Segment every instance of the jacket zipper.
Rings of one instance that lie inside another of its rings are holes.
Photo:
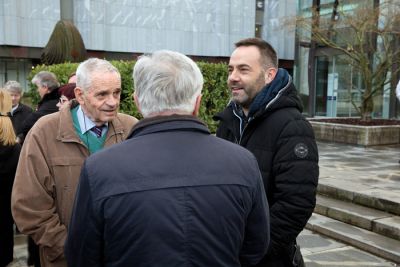
[[[234,109],[233,111],[234,115],[240,120],[240,131],[239,142],[237,139],[235,135],[233,136],[235,136],[235,140],[236,144],[242,145],[241,144],[243,135],[245,131],[245,130],[252,119],[253,118],[249,118],[245,126],[243,127],[243,119],[238,115],[236,113]],[[242,126],[243,128],[242,130]]]
[[[252,122],[253,117],[251,117],[249,118],[247,123],[242,130],[243,119],[237,114],[236,113],[234,109],[233,108],[233,112],[236,117],[240,120],[240,134],[239,143],[235,135],[235,143],[241,145],[242,139],[243,136],[246,129],[250,122],[251,120]],[[289,78],[288,82],[285,87],[282,88],[278,93],[266,106],[264,110],[265,111],[267,110],[269,106],[275,102],[283,93],[283,92],[287,90],[287,89],[291,83],[292,79],[290,75]]]

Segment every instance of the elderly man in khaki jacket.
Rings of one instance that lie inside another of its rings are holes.
[[[41,267],[67,266],[63,253],[73,202],[82,164],[87,157],[100,149],[124,141],[137,119],[130,116],[118,113],[121,90],[121,79],[119,71],[107,61],[99,59],[89,59],[79,65],[77,72],[77,86],[75,90],[76,103],[71,103],[70,107],[53,114],[42,117],[33,127],[27,135],[21,154],[12,194],[12,211],[14,219],[20,231],[25,234],[30,235],[40,248]]]

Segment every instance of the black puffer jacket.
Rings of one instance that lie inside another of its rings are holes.
[[[54,89],[49,93],[45,95],[44,96],[42,100],[38,103],[38,107],[37,110],[32,113],[24,120],[19,137],[20,137],[22,142],[26,136],[29,131],[33,126],[36,122],[41,117],[58,111],[58,107],[56,106],[59,100],[59,96],[58,89],[57,87],[56,89]]]
[[[253,109],[253,115],[249,120],[243,116],[239,107],[231,102],[225,110],[214,117],[216,120],[220,120],[217,136],[241,145],[251,151],[257,159],[263,178],[265,189],[270,207],[271,227],[271,241],[267,256],[271,258],[292,260],[293,256],[293,246],[298,235],[302,230],[312,213],[316,202],[316,191],[319,173],[317,148],[312,127],[301,113],[302,106],[291,78],[286,72],[279,70],[283,78],[281,82],[263,89],[262,94],[268,90],[269,99],[261,104],[258,109],[254,110],[254,100],[250,108],[250,114]],[[244,130],[240,131],[241,125]]]

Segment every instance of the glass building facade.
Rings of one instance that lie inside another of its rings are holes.
[[[295,82],[301,96],[305,108],[304,113],[312,117],[316,116],[329,117],[352,117],[360,115],[354,106],[359,106],[361,103],[364,84],[361,74],[348,62],[348,58],[342,53],[337,50],[324,46],[312,44],[310,35],[304,34],[298,34],[296,38],[296,45],[294,74]],[[334,19],[340,22],[340,14],[335,12],[335,2],[340,5],[340,12],[353,12],[359,8],[372,7],[379,4],[379,0],[338,1],[330,0],[297,0],[297,11],[299,16],[311,18],[313,9],[318,5],[320,19],[330,20]],[[394,88],[397,83],[398,78],[392,77],[389,72],[388,77],[391,81],[385,86],[383,91],[373,96],[374,107],[372,114],[372,118],[393,118],[398,116],[398,103],[395,97]],[[376,39],[377,45],[379,47],[379,39]],[[347,29],[343,24],[343,32]],[[297,31],[302,30],[297,27]]]

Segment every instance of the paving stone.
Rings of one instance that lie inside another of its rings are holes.
[[[306,229],[305,229],[297,239],[297,243],[300,245],[303,256],[324,251],[327,251],[347,246],[347,245],[344,244],[328,238],[322,236]]]
[[[376,188],[371,188],[370,190],[366,190],[357,192],[354,192],[354,197],[353,202],[361,204],[366,206],[375,208],[395,214],[400,216],[400,197],[398,193],[387,190]]]
[[[325,251],[306,256],[304,260],[307,267],[332,267],[355,266],[361,266],[365,267],[370,266],[377,266],[384,267],[389,266],[393,267],[395,265],[393,263],[386,261],[382,259],[366,253],[357,249],[352,247],[347,246],[333,250]]]
[[[400,240],[400,217],[398,216],[394,216],[392,217],[379,219],[374,221],[373,227],[373,231],[381,234],[387,236],[389,236],[395,239]]]
[[[358,248],[394,262],[400,263],[400,241],[388,238],[366,230],[332,219],[317,214],[313,214],[307,225],[307,229],[317,232],[330,237],[334,238]]]
[[[374,220],[376,220],[393,216],[387,213],[358,205],[352,203],[341,201],[327,197],[318,195],[317,198],[317,205],[315,211],[320,214],[347,223],[369,230],[373,230],[373,224]],[[381,226],[383,229],[385,225],[382,224]]]

